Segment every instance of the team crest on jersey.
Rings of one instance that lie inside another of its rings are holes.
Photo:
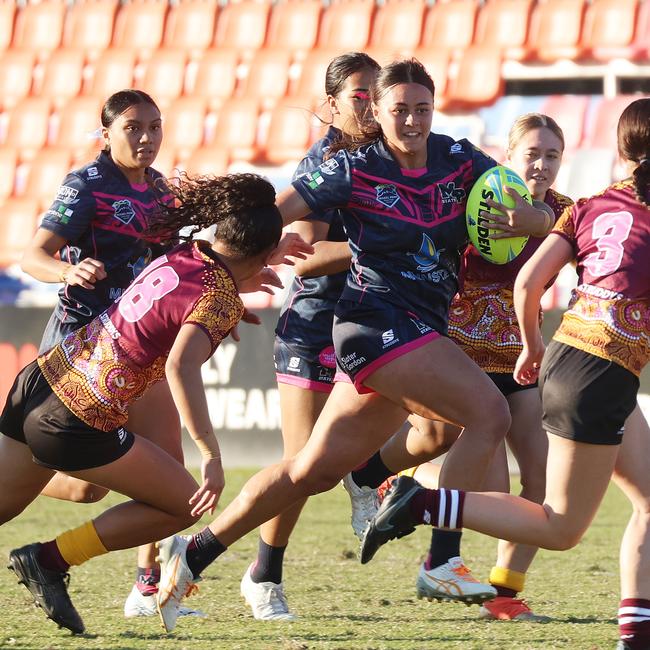
[[[399,202],[400,198],[396,186],[392,184],[381,184],[376,186],[376,200],[381,204],[389,208],[391,208]]]
[[[57,194],[56,199],[57,200],[67,205],[71,205],[77,203],[78,190],[74,188],[64,185],[59,187]]]
[[[465,190],[462,188],[457,188],[454,182],[452,181],[446,183],[439,183],[437,186],[440,192],[443,204],[452,203],[460,203],[465,198],[466,194]]]
[[[135,212],[130,201],[125,199],[113,202],[112,206],[114,210],[114,217],[126,225],[130,223],[135,216]]]
[[[334,175],[335,171],[333,171],[339,167],[339,163],[333,158],[331,158],[321,164],[319,167],[323,174],[330,175]]]
[[[440,254],[445,250],[443,249],[437,250],[433,241],[425,234],[423,234],[420,247],[417,253],[408,253],[408,255],[413,257],[417,265],[417,270],[424,272],[429,272],[438,266],[440,258]]]

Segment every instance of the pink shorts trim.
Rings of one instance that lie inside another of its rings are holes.
[[[276,377],[277,383],[287,384],[297,386],[301,388],[315,392],[331,392],[333,388],[333,384],[324,382],[317,381],[291,375],[276,373]]]
[[[374,393],[374,390],[356,383],[345,373],[341,371],[337,371],[334,378],[334,383],[339,382],[353,384],[357,390],[358,394],[367,394]]]

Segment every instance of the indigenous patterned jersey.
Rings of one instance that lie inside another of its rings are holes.
[[[96,283],[94,290],[87,290],[79,286],[64,286],[59,292],[59,301],[54,312],[60,321],[85,324],[107,308],[126,288],[150,261],[165,251],[162,247],[144,239],[143,234],[156,207],[156,199],[164,196],[164,189],[153,186],[157,179],[162,178],[160,173],[152,169],[147,170],[148,183],[137,185],[131,184],[106,152],[101,152],[96,160],[66,176],[54,202],[44,216],[41,227],[66,239],[68,244],[59,251],[61,259],[73,265],[88,257],[104,262],[107,278]]]
[[[127,422],[129,404],[142,395],[146,388],[164,377],[166,359],[181,326],[190,323],[201,327],[209,337],[213,351],[242,316],[243,306],[230,272],[214,257],[206,241],[180,245],[148,266],[117,302],[87,325],[66,336],[62,342],[37,359],[44,376],[62,402],[85,423],[97,429],[108,431]]]
[[[475,247],[470,244],[463,257],[462,267],[463,281],[462,291],[452,301],[449,316],[449,334],[482,369],[490,373],[512,373],[522,347],[521,336],[513,305],[513,287],[516,276],[523,265],[533,255],[544,238],[530,237],[522,252],[511,262],[501,265],[491,263],[481,257]],[[543,200],[554,210],[556,220],[560,217],[566,207],[574,203],[570,198],[549,189]]]
[[[578,283],[554,339],[602,358],[613,361],[638,376],[650,357],[650,210],[637,201],[632,182],[628,180],[612,185],[596,196],[581,200],[572,208],[566,210],[553,231],[566,239],[574,248],[577,265]]]
[[[456,142],[450,137],[431,133],[427,140],[427,168],[416,170],[402,170],[381,140],[353,152],[341,151],[314,170],[295,179],[293,185],[313,211],[317,212],[334,207],[345,207],[343,221],[352,251],[352,267],[341,296],[343,300],[362,303],[369,308],[381,309],[387,303],[412,314],[441,333],[446,333],[449,303],[457,290],[460,257],[468,242],[465,215],[467,194],[479,176],[497,163],[465,140]]]
[[[347,270],[336,274],[314,277],[295,277],[282,309],[275,334],[286,341],[312,346],[322,349],[332,345],[332,328],[334,307],[340,296],[345,284]],[[330,127],[326,135],[312,146],[305,157],[298,166],[294,175],[294,180],[302,174],[313,170],[321,164],[330,144],[341,134],[337,128]],[[329,228],[326,240],[340,242],[346,241],[340,210],[327,210],[323,212],[309,214],[305,219],[329,223]]]

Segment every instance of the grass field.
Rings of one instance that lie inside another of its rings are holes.
[[[342,487],[310,500],[286,555],[285,579],[290,605],[301,618],[293,623],[263,623],[254,621],[239,594],[239,581],[257,548],[257,533],[248,535],[206,571],[199,593],[187,602],[207,613],[207,619],[181,619],[173,636],[162,632],[157,619],[124,620],[122,613],[123,600],[132,586],[135,551],[112,553],[73,570],[70,593],[90,633],[76,638],[47,620],[9,570],[0,572],[0,647],[24,650],[94,649],[111,650],[315,650],[388,650],[461,648],[465,650],[556,649],[577,650],[615,648],[617,633],[615,618],[618,601],[617,545],[630,510],[625,498],[612,486],[597,519],[577,549],[563,553],[541,551],[529,577],[526,595],[536,610],[555,618],[550,624],[487,622],[477,619],[478,607],[418,601],[413,590],[418,564],[427,548],[429,532],[422,527],[409,537],[383,547],[371,564],[362,567],[356,558],[357,544],[349,525],[349,502]],[[77,505],[41,498],[17,519],[0,528],[0,554],[4,561],[10,549],[34,540],[43,540],[88,518],[120,498],[113,495],[95,505]],[[469,532],[464,537],[464,557],[478,577],[485,579],[494,560],[495,541]],[[236,470],[228,472],[223,502],[228,502],[251,472]]]

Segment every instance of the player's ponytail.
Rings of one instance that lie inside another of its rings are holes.
[[[646,206],[650,208],[650,98],[642,98],[634,101],[625,108],[618,122],[617,133],[619,155],[625,160],[639,163],[632,175],[637,199]]]

